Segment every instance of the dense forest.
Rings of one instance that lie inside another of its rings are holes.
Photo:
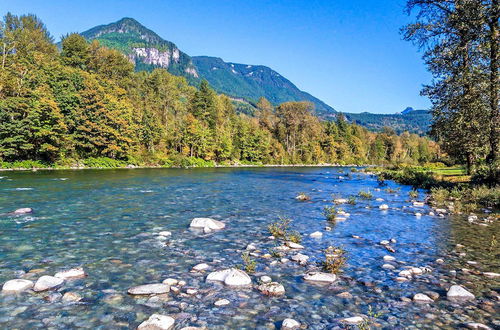
[[[312,104],[305,102],[288,102],[275,107],[263,97],[257,104],[258,109],[252,116],[237,112],[229,98],[218,94],[204,81],[196,88],[189,86],[185,78],[173,75],[162,69],[156,69],[150,72],[135,72],[133,64],[120,52],[101,46],[98,41],[89,42],[77,33],[64,36],[59,49],[41,21],[34,15],[15,16],[7,13],[0,27],[1,51],[0,86],[0,161],[5,164],[17,161],[32,161],[60,166],[72,166],[88,159],[111,159],[137,165],[160,165],[249,164],[335,163],[348,164],[387,163],[421,163],[435,160],[439,146],[427,138],[405,132],[400,135],[389,129],[376,133],[347,122],[341,114],[333,121],[322,121],[313,114]]]

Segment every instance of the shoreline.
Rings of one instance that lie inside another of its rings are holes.
[[[263,165],[243,164],[237,164],[233,165],[220,165],[201,167],[203,166],[187,166],[189,167],[173,166],[168,167],[160,166],[142,166],[130,165],[123,167],[55,167],[33,168],[0,168],[0,172],[17,171],[43,171],[66,170],[105,170],[128,169],[185,169],[218,168],[254,168],[293,167],[355,167],[357,168],[378,166],[380,165],[368,164],[359,165],[353,164],[344,164],[346,165],[338,164],[267,164]]]

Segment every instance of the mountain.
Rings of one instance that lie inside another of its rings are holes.
[[[154,32],[148,29],[132,18],[124,18],[111,24],[97,26],[80,34],[89,40],[97,40],[104,46],[118,50],[125,54],[130,61],[134,62],[138,71],[145,70],[151,70],[155,68],[164,68],[173,74],[186,76],[188,79],[199,78],[198,74],[191,60],[190,56],[179,50],[175,44],[169,41],[164,40]]]
[[[400,113],[394,114],[375,114],[366,112],[360,113],[346,113],[344,114],[349,121],[368,128],[373,131],[381,131],[384,126],[393,128],[398,134],[407,131],[421,135],[425,135],[429,130],[432,116],[429,110],[415,110],[409,107],[404,110]]]
[[[288,101],[307,101],[311,102],[315,105],[316,113],[323,117],[331,116],[335,113],[334,109],[315,97],[299,89],[291,82],[277,72],[266,66],[242,64],[226,62],[219,58],[204,56],[191,57],[195,66],[201,77],[207,80],[215,90],[233,97],[241,98],[255,103],[262,96],[266,98],[272,103],[276,105]]]
[[[317,114],[323,117],[334,116],[335,110],[320,100],[309,94],[300,90],[290,81],[275,71],[265,66],[230,63],[226,63],[220,58],[204,56],[191,57],[182,51],[173,43],[163,39],[154,32],[148,29],[132,18],[124,18],[114,23],[97,26],[80,34],[89,40],[97,40],[104,46],[118,50],[125,54],[136,66],[136,70],[151,70],[155,68],[164,68],[173,74],[185,76],[191,84],[198,84],[201,79],[206,79],[215,90],[236,99],[240,99],[253,104],[261,97],[265,97],[272,103],[276,105],[287,101],[311,101],[315,106]]]

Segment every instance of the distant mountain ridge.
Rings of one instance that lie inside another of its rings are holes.
[[[136,70],[151,70],[155,68],[164,68],[173,74],[185,76],[191,84],[197,84],[202,79],[206,79],[217,92],[226,94],[234,98],[240,98],[254,104],[260,97],[266,97],[272,103],[276,105],[287,101],[308,101],[313,103],[318,114],[325,117],[334,116],[336,111],[331,107],[308,93],[301,91],[291,82],[272,69],[264,66],[233,63],[226,63],[220,58],[205,56],[191,57],[182,51],[173,43],[162,38],[153,31],[145,27],[133,18],[125,18],[110,24],[96,26],[80,34],[89,40],[97,40],[104,46],[118,50],[125,54],[136,66]]]
[[[120,51],[134,64],[137,71],[150,71],[156,68],[163,68],[175,75],[185,76],[192,85],[197,85],[202,79],[206,79],[217,92],[225,94],[232,98],[240,111],[250,114],[255,111],[255,104],[260,97],[265,97],[274,105],[289,101],[308,101],[314,104],[316,114],[324,119],[334,119],[337,112],[334,108],[308,93],[301,90],[290,81],[277,72],[266,66],[234,63],[224,61],[220,58],[207,56],[190,56],[182,51],[172,42],[164,39],[132,18],[123,18],[116,22],[104,25],[98,25],[80,34],[89,40],[97,40],[103,45]],[[409,107],[398,114],[345,113],[346,118],[350,121],[366,127],[371,130],[380,131],[385,125],[394,128],[398,133],[405,130],[422,135],[428,131],[431,117],[430,112],[423,110],[416,110]]]

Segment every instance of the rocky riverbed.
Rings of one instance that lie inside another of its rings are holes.
[[[382,328],[391,329],[432,328],[441,329],[462,327],[476,329],[498,328],[500,270],[499,219],[490,210],[472,215],[449,215],[447,210],[435,210],[426,205],[423,191],[417,198],[408,196],[411,188],[392,183],[380,188],[375,178],[364,173],[351,173],[348,168],[329,168],[181,169],[161,169],[14,172],[6,173],[0,180],[0,284],[3,288],[0,298],[0,327],[27,329],[39,328],[164,329],[185,327],[282,329]],[[345,249],[346,264],[338,274],[329,274],[320,266],[329,245]],[[267,227],[280,217],[291,218],[290,230],[301,234],[300,242],[272,237]],[[326,221],[324,208],[334,206],[335,221]]]

